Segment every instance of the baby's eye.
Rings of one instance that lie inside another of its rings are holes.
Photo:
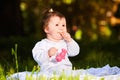
[[[57,26],[58,26],[58,24],[54,25]]]
[[[65,25],[62,25],[62,27],[65,27]]]

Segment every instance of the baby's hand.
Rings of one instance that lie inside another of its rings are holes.
[[[61,32],[60,34],[62,35],[63,39],[67,41],[68,42],[72,41],[72,39],[69,33],[67,32]]]
[[[49,57],[54,56],[57,52],[58,50],[54,47],[53,47],[49,49],[48,52]]]

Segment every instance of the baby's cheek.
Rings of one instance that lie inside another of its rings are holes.
[[[67,29],[65,27],[64,32],[67,32]]]

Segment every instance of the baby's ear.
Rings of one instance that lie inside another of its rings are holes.
[[[50,32],[48,31],[48,27],[45,27],[44,30],[45,34],[46,33]]]

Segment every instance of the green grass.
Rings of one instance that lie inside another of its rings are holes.
[[[0,80],[6,80],[6,78],[4,70],[2,66],[0,64]]]

